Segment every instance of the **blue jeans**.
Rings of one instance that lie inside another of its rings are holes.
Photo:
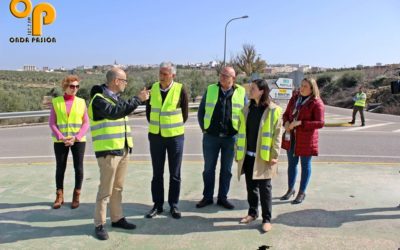
[[[230,182],[232,175],[231,171],[234,157],[234,152],[235,136],[229,137],[218,137],[207,134],[203,134],[203,153],[205,165],[204,166],[203,177],[204,187],[203,194],[204,198],[208,200],[212,200],[214,191],[215,181],[215,171],[220,150],[221,152],[221,167],[219,179],[219,183],[218,200],[226,200],[227,196],[230,186]]]
[[[295,185],[297,173],[297,167],[300,157],[301,163],[301,171],[300,192],[305,192],[311,176],[311,164],[312,156],[298,156],[294,155],[294,149],[295,141],[291,141],[291,146],[289,151],[287,151],[288,163],[288,186],[289,190],[293,189]]]

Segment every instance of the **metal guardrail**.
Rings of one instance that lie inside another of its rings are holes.
[[[50,115],[50,110],[41,110],[37,111],[33,111],[13,112],[6,112],[0,113],[0,120],[5,119],[23,118],[36,117],[46,117]],[[133,114],[137,114],[145,112],[145,105],[142,105],[136,108]],[[189,108],[197,108],[199,107],[199,103],[189,103]]]
[[[379,110],[382,109],[382,103],[369,103],[367,106],[366,111],[370,112],[374,112]]]
[[[0,119],[7,119],[20,118],[39,117],[45,117],[50,115],[50,114],[49,110],[41,110],[39,111],[33,111],[15,112],[8,112],[0,113]]]

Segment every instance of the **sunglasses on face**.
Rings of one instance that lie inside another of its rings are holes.
[[[78,85],[69,85],[69,88],[72,89],[79,89],[80,86]]]

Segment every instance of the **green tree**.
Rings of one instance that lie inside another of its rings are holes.
[[[90,92],[87,88],[83,87],[82,89],[81,87],[77,93],[77,96],[81,98],[85,99],[86,103],[88,104],[90,101]]]
[[[207,81],[206,78],[202,72],[198,71],[193,71],[188,74],[184,83],[186,84],[188,92],[189,92],[188,95],[190,96],[190,100],[194,102],[196,97],[203,94],[207,85]]]
[[[142,78],[140,77],[135,76],[133,77],[128,77],[128,83],[126,88],[123,94],[122,93],[123,98],[130,98],[137,95],[140,91],[141,90],[145,87],[145,83],[144,83]]]
[[[23,111],[23,98],[20,98],[16,93],[12,93],[7,91],[1,91],[0,94],[0,112],[8,112]]]

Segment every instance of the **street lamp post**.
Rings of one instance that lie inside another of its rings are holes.
[[[226,39],[227,31],[227,27],[230,22],[234,20],[248,18],[248,17],[246,14],[245,16],[233,18],[228,21],[225,26],[225,32],[224,47],[224,57],[223,64],[225,67],[226,63]]]

